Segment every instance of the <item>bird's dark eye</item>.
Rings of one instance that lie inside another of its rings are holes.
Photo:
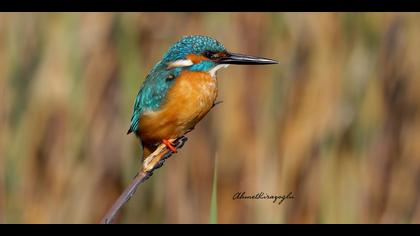
[[[205,51],[204,56],[210,59],[215,59],[219,58],[219,54],[217,52],[209,51]]]

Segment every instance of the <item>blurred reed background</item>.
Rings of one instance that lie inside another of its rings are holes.
[[[52,13],[2,14],[0,16],[0,223],[97,223],[140,167],[140,149],[134,136],[126,135],[136,94],[149,69],[157,62],[170,45],[185,35],[202,34],[216,38],[232,51],[273,58],[282,63],[272,66],[233,66],[219,72],[219,99],[224,102],[211,111],[189,136],[188,143],[146,182],[124,208],[116,222],[126,223],[209,223],[214,163],[216,154],[218,159],[217,208],[218,223],[420,223],[420,59],[419,55],[420,29],[420,14],[370,13],[283,13],[264,14],[254,13]],[[263,192],[279,195],[293,192],[295,199],[285,201],[280,206],[269,201],[231,200],[237,191],[249,193]]]

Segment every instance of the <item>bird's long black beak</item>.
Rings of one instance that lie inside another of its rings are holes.
[[[272,64],[278,64],[278,62],[274,60],[266,58],[247,55],[235,53],[230,53],[229,51],[226,55],[219,59],[218,63],[223,64],[228,64],[249,65],[253,65]]]

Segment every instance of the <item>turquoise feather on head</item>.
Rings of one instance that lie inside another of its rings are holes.
[[[190,54],[199,55],[205,54],[207,52],[222,52],[226,51],[225,47],[221,43],[214,39],[207,36],[196,35],[194,36],[186,36],[174,44],[167,52],[163,57],[163,62],[168,62],[186,58],[186,56]]]

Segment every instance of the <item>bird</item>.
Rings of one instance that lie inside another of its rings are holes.
[[[127,134],[133,133],[139,138],[143,153],[143,160],[154,151],[163,143],[170,150],[175,153],[177,150],[172,141],[192,130],[199,121],[203,119],[216,102],[217,94],[217,83],[216,72],[231,65],[253,65],[278,64],[276,60],[230,52],[218,41],[208,36],[200,35],[191,35],[183,37],[171,46],[163,56],[153,67],[146,77],[135,99],[131,121]]]

